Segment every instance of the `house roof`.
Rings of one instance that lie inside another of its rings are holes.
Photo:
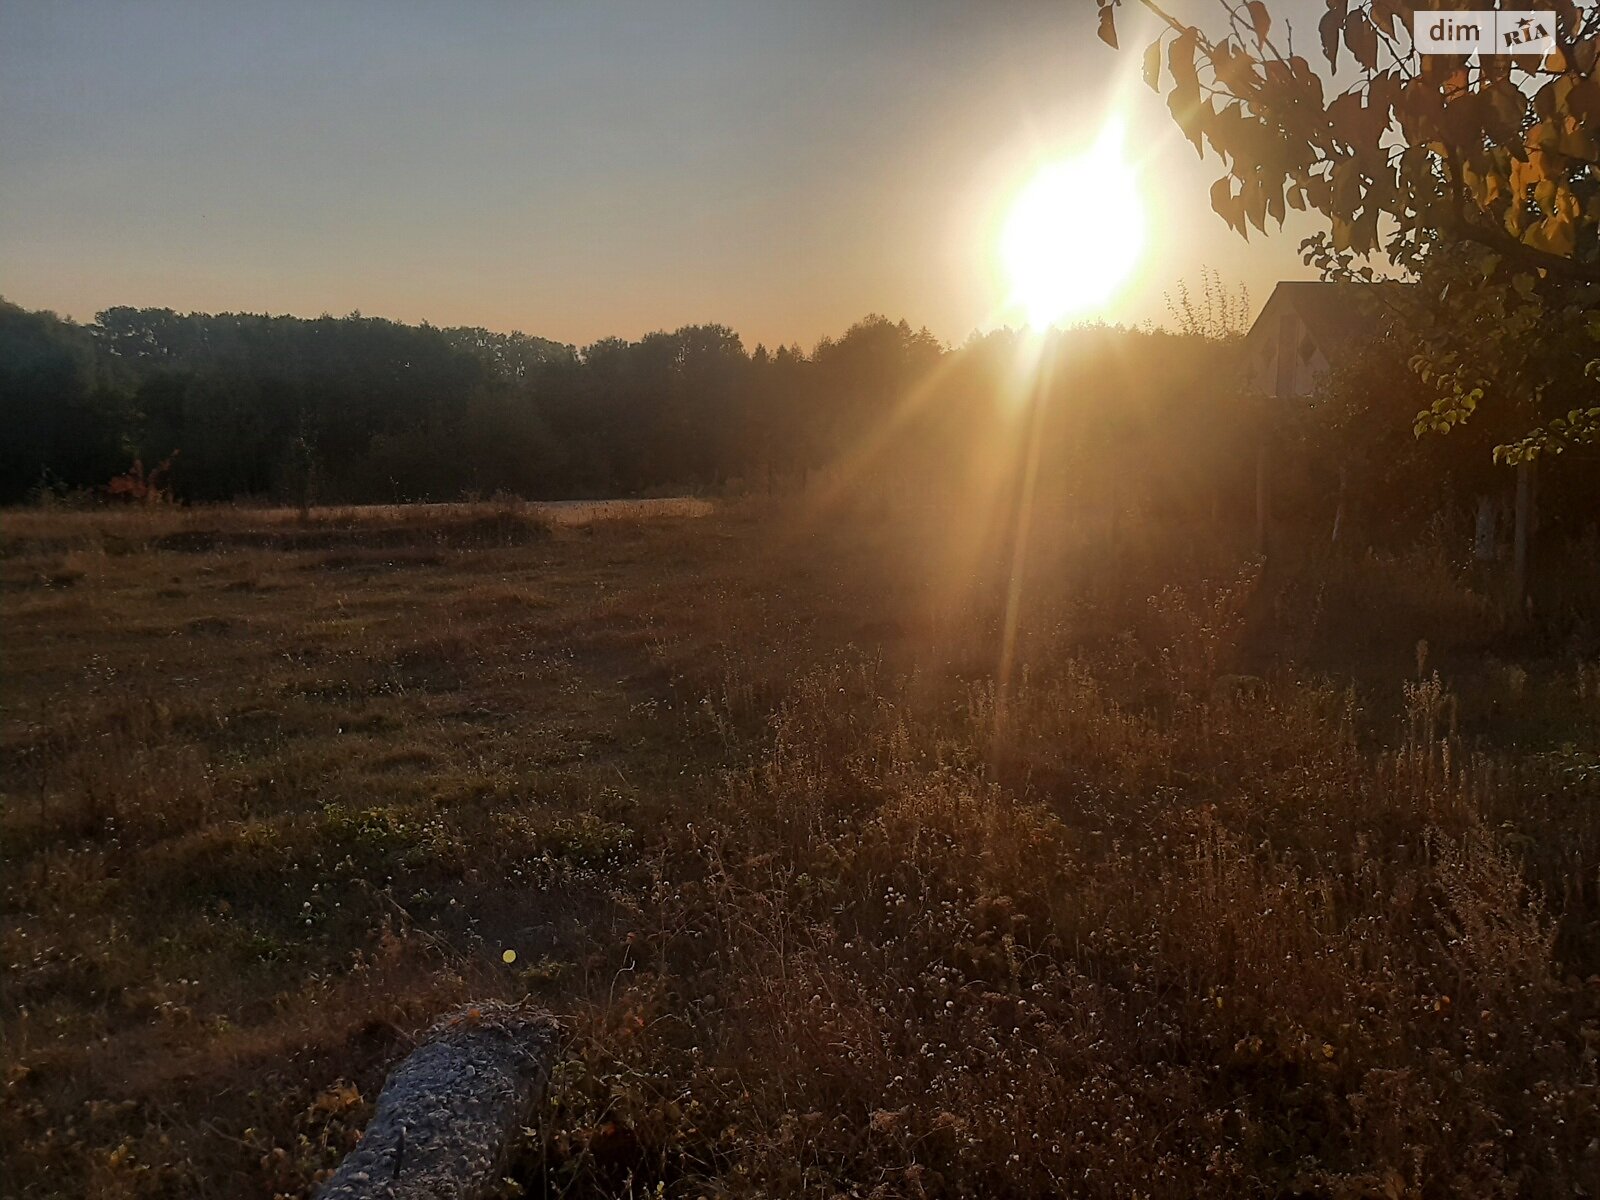
[[[1302,281],[1280,281],[1247,334],[1247,342],[1277,337],[1277,319],[1286,305],[1292,310],[1329,360],[1367,344],[1380,334],[1389,316],[1385,300],[1393,296],[1393,290],[1411,285],[1390,281],[1370,283]]]

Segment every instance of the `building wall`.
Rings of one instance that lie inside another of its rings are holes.
[[[1270,306],[1258,320],[1247,350],[1249,382],[1252,389],[1266,395],[1289,398],[1309,396],[1314,390],[1320,377],[1328,371],[1328,358],[1312,339],[1303,322],[1283,305]],[[1289,361],[1281,379],[1279,371],[1280,342],[1286,338],[1289,343]]]

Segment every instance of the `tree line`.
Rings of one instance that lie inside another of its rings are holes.
[[[1241,312],[1217,310],[1181,292],[1174,330],[1089,326],[1044,338],[1004,328],[951,348],[909,323],[872,315],[811,347],[747,348],[730,327],[705,324],[576,347],[524,334],[406,324],[358,315],[312,318],[111,308],[86,325],[0,303],[0,502],[104,490],[137,459],[149,468],[176,455],[166,478],[173,496],[186,502],[375,503],[455,500],[504,494],[536,499],[799,489],[820,470],[899,496],[963,503],[976,492],[1016,486],[1030,440],[1038,447],[1036,485],[1074,511],[1245,519],[1254,502],[1256,448],[1265,436],[1280,443],[1279,516],[1323,520],[1343,477],[1361,527],[1404,533],[1442,511],[1463,511],[1508,474],[1492,462],[1488,427],[1416,439],[1411,422],[1427,391],[1407,365],[1416,337],[1397,328],[1374,344],[1355,368],[1335,373],[1317,404],[1271,409],[1241,387]],[[1560,507],[1593,513],[1593,474],[1576,463],[1550,486],[1584,491]]]
[[[32,494],[94,489],[139,460],[150,463],[178,454],[170,479],[177,497],[191,501],[315,498],[341,502],[444,500],[503,491],[534,498],[628,495],[650,491],[718,489],[736,477],[786,478],[821,465],[828,451],[823,433],[839,407],[817,399],[815,382],[824,376],[854,395],[886,385],[941,349],[928,334],[873,317],[807,355],[795,347],[748,352],[732,329],[719,325],[691,325],[632,341],[608,337],[582,349],[521,333],[414,325],[357,315],[313,319],[118,307],[83,325],[0,301],[0,500],[14,503]]]

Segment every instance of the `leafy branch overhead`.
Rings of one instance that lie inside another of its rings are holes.
[[[1209,30],[1176,18],[1155,0],[1138,0],[1163,27],[1143,53],[1143,75],[1198,153],[1215,152],[1225,168],[1210,190],[1211,207],[1241,236],[1283,223],[1290,208],[1321,215],[1327,228],[1303,245],[1307,259],[1331,277],[1375,277],[1371,268],[1354,263],[1377,253],[1420,280],[1436,315],[1452,304],[1449,285],[1489,287],[1508,316],[1530,310],[1536,344],[1550,331],[1548,317],[1587,359],[1600,353],[1600,144],[1599,7],[1556,2],[1555,50],[1547,55],[1487,56],[1472,64],[1463,56],[1417,55],[1411,36],[1416,9],[1397,0],[1328,0],[1314,33],[1275,19],[1264,0],[1217,0],[1220,14]],[[1555,438],[1528,443],[1536,452],[1581,443],[1591,402],[1563,408]],[[1516,404],[1544,415],[1531,396],[1539,381],[1489,377],[1491,391],[1521,388]],[[1099,36],[1114,47],[1121,0],[1098,0]],[[1493,327],[1480,324],[1473,337],[1494,336]],[[1428,427],[1452,423],[1435,412]],[[1462,420],[1472,406],[1450,408]]]
[[[1213,208],[1238,231],[1282,221],[1288,208],[1318,211],[1332,222],[1335,247],[1362,255],[1381,249],[1403,262],[1440,237],[1475,241],[1509,256],[1523,266],[1600,284],[1600,199],[1594,173],[1600,154],[1592,129],[1600,122],[1600,81],[1593,74],[1600,47],[1600,9],[1558,6],[1558,50],[1546,57],[1487,57],[1479,70],[1459,56],[1416,56],[1410,40],[1412,8],[1390,0],[1354,5],[1332,0],[1319,24],[1316,54],[1326,63],[1328,82],[1297,47],[1292,25],[1276,26],[1265,2],[1221,3],[1227,25],[1213,34],[1176,19],[1152,0],[1140,0],[1167,28],[1144,52],[1144,79],[1154,90],[1166,89],[1168,109],[1197,151],[1214,150],[1228,168],[1212,190]],[[1100,37],[1115,46],[1118,0],[1104,0],[1099,10]],[[1329,88],[1334,80],[1349,80],[1338,92]]]

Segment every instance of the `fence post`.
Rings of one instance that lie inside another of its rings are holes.
[[[1531,578],[1531,538],[1534,526],[1535,482],[1535,462],[1526,460],[1517,464],[1514,523],[1513,558],[1513,602],[1519,616],[1525,615],[1529,606],[1529,586]]]
[[[1263,428],[1257,452],[1256,471],[1256,550],[1261,559],[1266,559],[1269,551],[1269,529],[1270,525],[1269,432]]]

